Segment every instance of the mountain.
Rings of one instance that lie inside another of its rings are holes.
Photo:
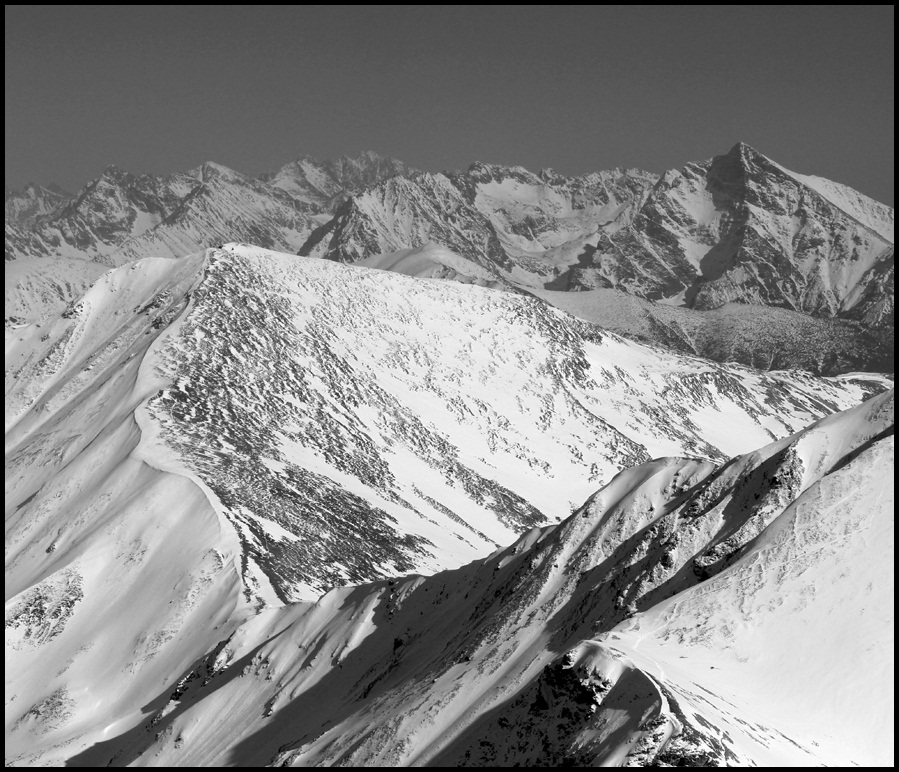
[[[602,306],[577,295],[592,292],[592,298],[615,298],[614,289],[643,302],[615,303],[625,318],[601,312],[602,323],[623,334],[639,328],[639,337],[723,361],[811,370],[826,373],[893,368],[893,210],[846,187],[823,179],[791,172],[740,142],[728,154],[657,177],[631,169],[566,179],[547,169],[537,176],[523,169],[474,164],[467,172],[444,175],[421,174],[389,179],[345,201],[332,220],[314,230],[299,253],[352,263],[436,242],[495,275],[498,281],[532,292],[563,309]],[[715,325],[724,318],[729,330],[719,334]],[[723,310],[706,318],[688,312]],[[755,333],[772,329],[770,340]],[[698,344],[693,338],[695,329],[703,330]]]
[[[568,179],[548,169],[535,174],[521,168],[475,163],[465,172],[438,174],[416,172],[399,161],[369,153],[322,162],[303,156],[279,170],[252,178],[211,163],[189,172],[163,177],[129,174],[111,167],[72,200],[36,188],[7,198],[6,259],[53,257],[89,259],[111,266],[148,256],[176,257],[234,240],[344,262],[385,262],[381,257],[435,244],[476,265],[490,286],[535,292],[562,308],[590,304],[558,293],[617,289],[641,300],[696,311],[720,310],[727,319],[739,318],[736,335],[715,333],[715,319],[680,313],[672,324],[667,309],[632,303],[638,314],[611,325],[618,332],[639,328],[638,337],[725,361],[814,370],[823,374],[892,368],[893,328],[893,210],[846,187],[822,178],[793,173],[740,142],[728,153],[659,177],[635,170],[603,172]],[[774,330],[771,341],[732,344],[769,326]],[[694,343],[688,330],[702,328],[702,343]],[[60,275],[56,286],[80,285]],[[804,319],[770,310],[781,309],[803,315]]]
[[[513,289],[497,275],[471,261],[461,257],[441,245],[431,242],[418,247],[398,251],[394,253],[373,256],[356,262],[354,266],[382,270],[423,279],[445,279],[503,290]]]
[[[879,766],[892,764],[892,582],[886,567],[892,563],[893,422],[891,393],[721,466],[688,459],[663,458],[623,472],[561,524],[529,532],[512,546],[457,570],[333,590],[312,606],[285,607],[248,623],[185,675],[147,723],[79,755],[80,763],[288,766]]]
[[[873,325],[890,323],[892,305],[870,287],[884,288],[892,274],[893,210],[837,183],[790,172],[741,142],[728,153],[657,178],[642,172],[608,172],[568,179],[545,170],[538,176],[523,169],[476,164],[463,174],[425,175],[386,180],[343,204],[334,219],[314,232],[299,253],[347,262],[435,241],[523,286],[559,290],[618,288],[643,299],[673,301],[702,311],[735,302],[787,308],[815,316],[856,318]]]
[[[794,174],[740,142],[730,152],[699,165],[689,165],[681,172],[664,175],[628,230],[618,234],[606,234],[597,242],[591,266],[575,268],[568,280],[588,286],[617,286],[648,299],[671,298],[683,292],[686,305],[699,309],[715,308],[732,301],[788,308],[815,316],[857,318],[872,324],[891,324],[892,311],[868,300],[866,290],[885,271],[891,271],[893,248],[893,210],[836,183]]]
[[[886,603],[891,492],[892,395],[886,378],[758,372],[664,352],[599,330],[528,296],[456,282],[427,280],[231,244],[176,260],[147,258],[108,271],[58,317],[6,330],[7,764],[201,764],[548,764],[604,760],[652,763],[886,763],[890,650],[883,647]]]
[[[8,261],[5,265],[5,326],[9,327],[30,323],[38,323],[46,318],[61,314],[75,298],[82,296],[93,283],[108,270],[108,266],[93,261],[47,257],[42,258]]]
[[[244,581],[266,602],[309,599],[332,586],[415,570],[431,571],[470,560],[530,527],[562,518],[619,469],[661,455],[686,454],[719,460],[783,435],[890,385],[885,379],[867,376],[820,379],[798,372],[765,374],[735,366],[722,366],[633,344],[524,296],[453,282],[435,282],[233,245],[175,261],[140,261],[107,273],[59,317],[8,331],[6,364],[7,478],[18,502],[39,493],[21,515],[46,505],[51,486],[38,487],[65,458],[61,486],[76,455],[126,417],[148,429],[164,458],[153,463],[197,478],[244,545]],[[355,550],[342,537],[349,525],[367,549]],[[51,454],[43,470],[36,459],[58,447],[70,448],[63,456]],[[145,394],[135,385],[145,380],[153,393]],[[136,411],[135,394],[150,400]]]
[[[59,257],[92,260],[110,266],[147,256],[178,257],[232,235],[270,246],[291,249],[305,237],[314,225],[309,207],[296,201],[279,189],[216,164],[208,163],[194,170],[165,177],[131,174],[112,166],[82,190],[77,197],[54,216],[40,221],[31,229],[7,226],[7,258]]]
[[[253,178],[211,162],[187,172],[161,177],[148,174],[135,175],[112,166],[74,197],[65,197],[31,186],[23,194],[7,194],[6,223],[6,260],[56,257],[92,260],[111,266],[148,256],[177,257],[220,243],[239,240],[278,250],[296,252],[333,202],[384,177],[409,171],[403,163],[368,152],[354,159],[344,157],[319,163],[305,156],[276,173]]]
[[[315,205],[326,211],[332,211],[348,197],[387,178],[415,173],[413,169],[397,159],[384,157],[367,150],[355,158],[344,156],[322,162],[307,156],[302,156],[277,171],[259,175],[260,179],[286,192],[294,199]]]
[[[531,293],[557,308],[633,340],[664,345],[673,350],[723,362],[734,362],[766,370],[802,369],[822,376],[857,371],[893,373],[895,364],[893,330],[870,326],[851,319],[823,319],[782,308],[731,303],[704,312],[645,300],[616,289],[598,289],[575,292],[533,289]]]
[[[45,187],[29,183],[22,191],[5,190],[5,222],[23,226],[30,226],[42,219],[52,217],[59,211],[74,197],[54,184]]]
[[[577,178],[564,178],[547,169],[537,175],[519,167],[506,167],[476,163],[466,173],[436,174],[427,173],[389,179],[348,200],[338,209],[333,220],[314,231],[299,253],[345,262],[435,242],[524,286],[541,286],[552,281],[564,267],[577,262],[583,238],[608,222],[626,221],[643,202],[657,179],[652,175],[634,170],[597,173]]]

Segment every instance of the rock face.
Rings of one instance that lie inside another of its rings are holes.
[[[299,253],[350,263],[374,255],[435,242],[480,265],[498,271],[511,280],[537,287],[554,280],[564,267],[577,262],[585,238],[613,220],[627,221],[649,192],[656,178],[639,170],[601,172],[577,178],[563,178],[546,169],[539,176],[519,167],[505,167],[476,163],[466,173],[422,174],[388,180],[343,203],[333,220],[314,232]]]
[[[382,178],[407,170],[402,163],[367,152],[356,159],[342,158],[321,163],[304,158],[272,175],[254,178],[209,162],[196,169],[164,177],[131,174],[111,166],[72,199],[32,187],[23,194],[7,194],[6,221],[6,259],[58,257],[94,260],[110,266],[149,256],[178,257],[225,241],[242,240],[268,248],[295,252],[334,201]]]
[[[705,310],[736,302],[786,308],[814,316],[856,318],[873,325],[891,323],[891,303],[880,296],[892,273],[893,210],[834,182],[790,172],[741,142],[728,153],[658,178],[639,172],[605,172],[580,178],[562,178],[546,170],[538,176],[523,169],[474,164],[465,174],[426,174],[387,181],[344,203],[333,220],[313,233],[300,252],[348,262],[435,241],[521,285],[556,290],[617,288],[647,300],[679,299],[690,308]]]
[[[19,328],[7,351],[7,628],[8,634],[7,763],[91,765],[656,765],[876,765],[890,762],[890,635],[893,414],[886,381],[755,372],[672,355],[601,332],[532,298],[453,282],[427,281],[233,245],[176,260],[146,259],[108,272],[54,322]],[[335,586],[313,603],[283,600],[314,597],[318,580]]]
[[[475,163],[463,173],[418,173],[400,162],[369,153],[322,162],[303,156],[279,170],[252,178],[211,163],[187,173],[161,177],[128,174],[112,167],[74,198],[32,186],[21,194],[7,194],[6,259],[77,258],[112,266],[148,256],[177,257],[233,239],[276,250],[382,267],[386,256],[435,245],[478,268],[462,274],[447,265],[431,275],[523,291],[543,290],[552,293],[617,290],[638,299],[700,312],[744,305],[748,310],[725,314],[742,319],[739,332],[774,327],[773,341],[733,346],[733,336],[700,335],[704,342],[694,343],[688,330],[696,326],[712,331],[715,322],[682,315],[672,324],[668,310],[650,310],[651,323],[602,319],[619,333],[640,326],[640,337],[713,358],[758,366],[808,368],[825,375],[861,369],[892,369],[893,325],[893,210],[843,186],[820,178],[792,173],[740,142],[728,154],[657,177],[637,170],[602,172],[569,179],[546,169],[536,175],[522,168]],[[582,303],[554,294],[542,296],[562,308]],[[392,270],[410,272],[409,261],[388,260]],[[803,320],[770,312],[772,307],[804,315]]]
[[[29,183],[22,191],[5,191],[5,222],[11,225],[30,226],[42,219],[52,217],[59,211],[74,197],[54,184],[44,187]]]
[[[544,299],[563,308],[583,304],[560,293],[615,289],[639,299],[700,311],[746,306],[726,316],[741,318],[741,332],[772,326],[774,341],[734,346],[732,337],[712,335],[699,345],[682,332],[697,325],[709,332],[716,320],[681,314],[672,325],[673,312],[644,305],[641,337],[710,357],[756,365],[779,359],[776,366],[809,368],[829,375],[852,368],[893,370],[893,210],[837,183],[790,172],[741,142],[727,154],[657,177],[637,171],[606,173],[566,179],[546,170],[537,176],[523,169],[474,164],[466,173],[444,175],[422,174],[390,179],[346,201],[331,221],[315,230],[299,252],[344,262],[376,259],[372,256],[435,242],[494,273],[501,282],[528,290],[547,290]],[[634,319],[618,320],[605,313],[601,322],[624,334]],[[795,339],[787,354],[775,341]],[[791,311],[805,318],[773,313],[768,309]],[[806,332],[800,339],[794,335],[797,325]]]
[[[553,306],[608,330],[637,341],[660,344],[674,350],[721,362],[734,362],[765,370],[803,369],[819,375],[833,375],[850,372],[893,372],[895,365],[893,328],[872,327],[854,320],[815,318],[799,312],[765,306],[730,303],[715,309],[700,311],[648,301],[615,289],[595,289],[576,292],[530,290],[533,294]]]
[[[52,256],[93,260],[112,267],[145,256],[179,257],[204,247],[228,234],[239,233],[253,241],[287,249],[302,241],[313,225],[309,209],[278,189],[215,164],[205,164],[196,170],[163,178],[150,175],[133,175],[111,166],[61,210],[37,221],[29,228],[7,226],[6,258],[32,258]]]
[[[370,151],[365,151],[357,159],[344,156],[322,162],[307,156],[302,156],[277,171],[259,175],[261,179],[286,192],[293,198],[317,206],[326,211],[333,211],[348,197],[393,176],[411,174],[415,171],[399,160],[380,156]]]

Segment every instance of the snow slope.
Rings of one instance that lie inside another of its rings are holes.
[[[446,279],[496,288],[505,286],[499,277],[479,265],[457,255],[450,250],[435,243],[427,243],[420,247],[407,249],[383,255],[377,255],[355,262],[355,266],[389,271],[418,278],[427,278]]]
[[[565,516],[594,488],[623,467],[659,455],[691,453],[718,460],[794,430],[818,416],[853,404],[866,394],[870,383],[814,379],[799,373],[769,374],[669,356],[596,330],[528,298],[455,283],[438,283],[236,246],[211,253],[189,317],[162,350],[161,368],[171,385],[149,404],[164,439],[205,482],[243,529],[250,550],[283,599],[308,598],[333,585],[396,572],[436,569],[471,559],[531,526]],[[346,518],[370,546],[364,556],[325,536]]]
[[[316,602],[265,610],[246,622],[161,692],[141,721],[120,729],[68,760],[71,765],[392,766],[888,766],[892,765],[892,623],[893,395],[892,391],[723,465],[666,457],[623,471],[561,524],[527,532],[514,545],[456,570],[332,590]],[[66,755],[53,748],[43,759]]]
[[[657,176],[635,170],[615,170],[568,178],[547,169],[535,174],[522,168],[476,163],[463,173],[418,173],[400,162],[371,153],[319,162],[304,155],[280,170],[253,178],[213,163],[166,177],[129,174],[112,166],[75,196],[34,186],[7,196],[6,259],[61,257],[93,260],[111,266],[148,256],[175,257],[231,241],[354,263],[411,249],[443,247],[481,270],[437,268],[433,274],[466,281],[477,272],[488,285],[559,293],[616,289],[638,298],[699,311],[731,307],[723,316],[731,321],[735,304],[794,311],[807,319],[771,312],[739,312],[738,333],[721,338],[707,334],[716,320],[666,322],[667,311],[652,310],[636,336],[727,362],[743,331],[770,324],[778,341],[795,340],[797,325],[809,346],[792,346],[773,367],[809,368],[826,374],[887,366],[892,345],[893,294],[893,210],[835,182],[791,172],[740,142],[724,155]],[[772,361],[780,345],[738,354],[736,360],[756,366]],[[704,329],[702,346],[690,343],[694,326]],[[70,280],[60,276],[56,286],[78,286],[77,269]],[[394,261],[399,272],[421,271]],[[842,319],[852,324],[832,324],[819,320]],[[555,296],[561,308],[574,301]]]
[[[307,156],[302,156],[273,173],[259,175],[261,179],[283,190],[295,199],[316,205],[327,211],[332,211],[349,196],[392,176],[414,173],[412,169],[402,162],[392,158],[387,158],[367,150],[354,159],[344,156],[322,162]]]
[[[783,308],[731,303],[712,310],[700,311],[645,300],[616,289],[598,289],[573,292],[533,289],[531,293],[555,307],[630,339],[648,343],[658,343],[680,352],[692,354],[721,362],[734,362],[766,370],[801,369],[822,375],[859,371],[891,372],[895,371],[893,328],[872,328],[853,320],[816,318]]]
[[[132,313],[166,292],[176,300],[155,306],[156,318],[177,318],[201,260],[188,258],[179,262],[154,258],[104,275],[67,316],[18,329],[12,340],[7,335],[6,526],[6,686],[8,758],[50,751],[55,758],[66,758],[82,747],[85,738],[99,739],[136,719],[159,684],[171,682],[217,641],[215,626],[239,619],[242,605],[238,540],[222,524],[202,489],[186,476],[162,470],[142,447],[139,407],[159,386],[146,357],[165,329],[145,313]]]
[[[17,325],[26,322],[37,322],[46,317],[60,314],[73,299],[82,296],[91,284],[108,270],[107,266],[90,261],[62,258],[36,258],[5,262],[5,318],[11,323]]]
[[[635,602],[641,612],[666,597],[655,581],[714,575],[799,492],[790,439],[721,469],[721,486],[696,489],[725,457],[768,443],[889,385],[871,377],[823,379],[800,373],[764,373],[673,355],[602,333],[531,298],[453,282],[434,282],[233,244],[178,260],[146,259],[108,271],[61,315],[8,331],[6,359],[7,754],[12,763],[261,763],[289,742],[292,761],[336,759],[356,739],[360,761],[418,762],[469,749],[467,738],[502,700],[549,666],[547,687],[568,695],[568,666],[554,664],[600,616],[614,627]],[[724,522],[713,512],[684,546],[669,550],[674,518],[643,534],[693,490],[698,512],[723,491],[741,491]],[[802,487],[818,478],[860,443],[862,431],[826,442],[828,456],[803,458]],[[627,676],[621,706],[649,682],[638,666],[606,664],[603,678]],[[481,556],[520,536],[518,544],[484,561]],[[640,463],[674,453],[702,459]],[[604,491],[570,517],[586,496],[603,484]],[[598,553],[615,558],[591,574]],[[621,737],[642,733],[638,716]],[[453,597],[435,616],[434,599]]]

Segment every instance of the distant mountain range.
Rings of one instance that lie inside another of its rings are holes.
[[[659,176],[632,169],[567,178],[545,169],[536,175],[524,169],[477,163],[464,172],[424,173],[373,153],[322,162],[304,156],[275,172],[249,177],[210,162],[188,173],[159,177],[129,174],[112,167],[73,198],[56,189],[32,187],[6,197],[6,260],[45,258],[90,260],[110,267],[146,256],[178,257],[218,243],[236,241],[343,262],[385,264],[381,256],[435,244],[476,266],[490,286],[531,293],[618,332],[714,359],[775,368],[797,367],[819,373],[893,369],[893,210],[837,183],[788,171],[741,142],[724,155]],[[578,294],[611,290],[622,292],[646,303],[617,304],[614,316]],[[16,289],[7,282],[8,317],[28,319],[42,308],[16,306]],[[48,299],[47,311],[57,311],[74,297],[61,292]],[[714,320],[734,305],[720,334]],[[59,275],[53,286],[82,286]],[[692,312],[717,311],[719,315],[702,319]],[[66,262],[56,262],[54,271],[65,274]]]

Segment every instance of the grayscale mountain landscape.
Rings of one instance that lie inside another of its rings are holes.
[[[34,183],[8,171],[5,216],[5,490],[6,766],[885,767],[893,765],[894,210],[819,168],[792,169],[796,146],[786,137],[756,149],[722,126],[701,132],[702,154],[664,172],[654,152],[664,133],[628,118],[647,170],[632,167],[634,153],[593,171],[574,173],[469,158],[456,169],[377,153],[315,155],[317,134],[423,137],[434,105],[455,105],[439,146],[510,110],[522,132],[552,131],[560,112],[540,103],[590,105],[589,93],[531,70],[535,103],[522,104],[517,38],[498,31],[519,24],[535,61],[559,77],[551,19],[582,19],[571,39],[605,41],[582,56],[612,68],[645,26],[661,52],[681,39],[680,13],[711,34],[708,68],[731,51],[693,5],[651,22],[637,10],[506,7],[222,7],[218,21],[198,6],[132,8],[115,21],[99,5],[43,22],[25,7],[7,7],[8,166],[35,165]],[[96,109],[98,138],[86,139],[75,108],[66,106],[73,146],[104,154],[91,179],[63,163],[55,185],[22,135],[47,131],[35,113],[72,88]],[[126,171],[127,148],[162,144],[171,160],[211,149],[253,145],[242,104],[269,104],[251,117],[270,140],[288,116],[311,136],[273,164],[269,151],[188,163],[175,172]],[[679,125],[709,125],[656,87],[637,63],[635,79],[609,68],[610,94],[648,94],[671,110],[664,125],[690,147]],[[66,76],[65,51],[86,75],[101,67],[65,35],[78,29],[155,98],[141,102],[111,66],[92,84],[46,86]],[[774,40],[775,10],[717,9],[712,17],[739,19],[748,41]],[[825,50],[812,40],[767,53],[795,63],[795,78],[811,84],[800,53]],[[705,51],[665,62],[707,79]],[[228,85],[244,102],[187,89],[199,83]],[[561,159],[592,157],[559,134],[553,146]],[[422,82],[471,95],[470,113]],[[720,93],[727,105],[755,104],[756,89]],[[604,33],[600,20],[628,19],[629,35]],[[757,137],[764,111],[740,113]],[[851,25],[843,24],[855,58],[864,49]],[[767,68],[734,44],[741,67]],[[295,79],[309,99],[296,107],[288,97]],[[504,98],[484,61],[506,74]],[[844,168],[860,165],[858,148],[847,148]],[[42,53],[49,69],[21,74]],[[412,90],[392,98],[394,78]],[[111,44],[121,33],[135,54]]]

